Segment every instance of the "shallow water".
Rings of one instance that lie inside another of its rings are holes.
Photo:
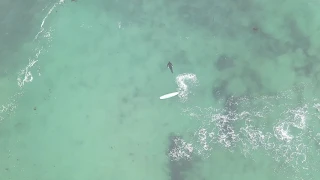
[[[0,2],[0,89],[0,174],[3,179],[20,180],[36,179],[49,180],[152,179],[156,180],[221,179],[231,180],[236,179],[317,179],[320,159],[320,107],[319,94],[320,64],[318,50],[320,46],[318,40],[317,1],[286,0],[280,1],[262,1],[252,0],[198,1],[166,0],[150,2],[140,0],[48,1],[38,0],[13,2],[7,0]],[[178,96],[160,101],[159,96],[176,91],[180,92]],[[172,61],[174,74],[165,66]]]

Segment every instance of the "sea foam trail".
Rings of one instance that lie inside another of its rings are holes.
[[[25,83],[32,82],[33,80],[33,78],[31,70],[33,66],[37,63],[42,52],[44,51],[45,47],[44,47],[40,45],[36,48],[35,49],[35,54],[33,57],[29,57],[28,60],[29,62],[25,68],[21,70],[20,71],[17,79],[18,85],[21,89],[25,84]],[[65,0],[59,0],[59,2],[54,3],[45,16],[42,20],[40,25],[40,29],[33,40],[34,42],[43,40],[44,39],[39,39],[40,35],[44,34],[43,35],[43,37],[46,38],[46,42],[47,40],[48,42],[51,37],[50,32],[51,28],[47,29],[49,30],[47,32],[44,26],[46,22],[46,21],[55,8],[59,5],[65,2],[63,1]],[[39,76],[41,75],[39,72]]]
[[[41,54],[46,48],[40,45],[34,49],[35,52],[33,56],[28,58],[28,63],[25,68],[22,69],[18,72],[17,83],[20,88],[21,89],[12,96],[8,98],[8,102],[3,103],[5,104],[0,105],[0,122],[4,120],[8,116],[15,112],[15,108],[16,109],[18,105],[17,101],[24,93],[22,88],[26,83],[31,82],[33,81],[33,77],[31,71],[32,67],[38,62],[38,59]],[[59,1],[53,4],[51,3],[41,10],[43,11],[47,9],[50,5],[51,4],[52,5],[42,20],[40,25],[40,29],[33,40],[34,43],[42,44],[38,42],[40,41],[44,41],[40,38],[43,33],[44,40],[49,42],[51,37],[50,36],[51,27],[48,31],[44,26],[46,22],[46,21],[55,8],[64,3],[64,0],[59,0]]]

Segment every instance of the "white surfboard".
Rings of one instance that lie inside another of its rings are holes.
[[[179,94],[179,92],[171,92],[173,93],[166,94],[160,97],[161,100],[170,98],[175,96]]]

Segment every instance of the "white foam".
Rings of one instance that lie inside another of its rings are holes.
[[[44,25],[47,19],[54,9],[55,7],[56,9],[57,5],[61,4],[60,1],[59,3],[55,3],[50,9],[46,15],[43,19],[40,26],[40,30],[36,35],[34,39],[35,40],[37,40],[39,35],[45,30]]]
[[[173,139],[175,146],[176,147],[169,152],[169,156],[172,157],[173,160],[179,160],[183,158],[190,159],[191,157],[192,151],[193,153],[193,148],[191,143],[186,143],[183,139],[179,138],[175,138],[174,141]]]
[[[193,146],[193,151],[201,155],[208,155],[215,145],[221,145],[230,151],[232,151],[240,149],[245,156],[250,157],[253,151],[263,151],[277,162],[282,163],[281,170],[288,168],[293,169],[298,175],[304,171],[311,170],[314,162],[319,167],[320,162],[315,162],[310,158],[318,158],[314,156],[320,155],[320,149],[314,154],[311,149],[318,148],[320,144],[320,134],[318,130],[308,125],[308,121],[319,118],[319,112],[311,113],[309,110],[320,109],[320,102],[312,102],[311,106],[309,101],[297,107],[295,101],[295,93],[292,91],[286,91],[274,96],[250,97],[238,98],[236,102],[232,102],[237,112],[231,112],[226,108],[216,109],[211,107],[207,108],[203,108],[198,106],[183,108],[183,113],[189,117],[202,122],[202,124],[194,134],[194,139],[189,142]],[[181,83],[180,86],[182,92],[189,91],[185,84]],[[285,101],[285,103],[278,105],[279,101]],[[255,106],[258,101],[261,106]],[[275,123],[271,125],[270,120]],[[277,119],[269,119],[272,117]],[[293,103],[290,103],[292,99]]]
[[[188,96],[191,92],[190,87],[198,85],[198,81],[196,75],[191,73],[182,73],[184,74],[179,74],[176,78],[176,82],[178,86],[177,92],[178,90],[179,94],[178,93],[179,98],[183,101],[186,101],[188,98]]]
[[[31,58],[29,58],[29,62],[27,66],[19,72],[17,80],[18,81],[18,85],[20,88],[24,86],[25,84],[33,81],[33,78],[31,70],[33,66],[37,63],[40,55],[43,51],[45,48],[42,46],[41,46],[35,49],[35,56]],[[43,34],[43,37],[49,42],[51,42],[52,39],[51,34],[52,29],[49,26],[48,31],[45,31],[44,25],[45,25],[47,19],[56,7],[61,4],[64,3],[64,0],[60,0],[59,2],[53,4],[53,5],[49,10],[45,16],[42,20],[40,25],[40,29],[38,33],[36,35],[33,41],[34,41],[38,40],[39,36]],[[41,75],[40,72],[38,72],[39,76]],[[41,38],[40,42],[42,40]]]

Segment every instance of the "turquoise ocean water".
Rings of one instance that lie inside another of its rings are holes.
[[[0,0],[0,180],[202,180],[270,180],[297,179],[302,180],[319,179],[320,162],[320,42],[319,1],[285,0],[198,0],[164,0],[156,1],[134,0],[39,0],[19,1]],[[164,100],[158,100],[161,95],[178,91],[178,96]],[[169,61],[173,64],[174,74],[166,66]]]

